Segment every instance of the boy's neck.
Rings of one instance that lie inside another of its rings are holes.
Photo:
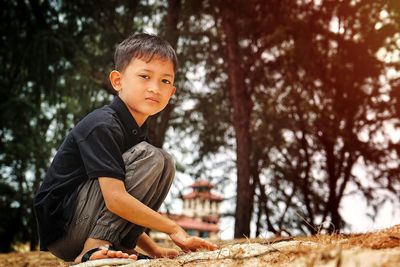
[[[133,119],[135,123],[138,127],[142,127],[143,125],[146,121],[149,116],[144,115],[139,113],[134,110],[130,109],[123,99],[118,96],[115,97],[119,99],[115,99],[116,102],[117,100],[115,108],[120,111],[119,112],[125,119],[125,123],[129,123],[130,120]],[[121,114],[126,114],[124,115]]]
[[[124,99],[118,96],[120,99],[124,104],[128,110],[130,114],[135,121],[138,126],[141,127],[145,122],[149,116],[143,114],[138,112],[133,109],[130,108],[128,104],[124,101]]]
[[[144,124],[148,117],[144,118],[139,118],[141,119],[136,118],[134,114],[131,112],[131,114],[133,118],[136,122],[139,127],[140,127]]]

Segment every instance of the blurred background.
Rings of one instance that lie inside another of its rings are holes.
[[[164,111],[151,119],[149,133],[154,145],[170,151],[177,160],[178,172],[164,211],[173,213],[179,211],[179,199],[187,193],[187,186],[198,180],[206,180],[215,186],[213,190],[225,199],[218,210],[221,218],[221,237],[265,237],[269,235],[331,233],[369,230],[375,226],[388,226],[400,223],[400,1],[393,0],[166,0],[161,1],[3,0],[1,4],[0,86],[0,252],[12,251],[19,244],[28,244],[33,251],[38,245],[35,221],[32,211],[32,196],[42,180],[55,152],[70,128],[92,110],[109,103],[114,93],[107,76],[113,67],[114,46],[133,33],[146,32],[156,34],[168,40],[177,51],[180,65],[176,80],[177,93]]]

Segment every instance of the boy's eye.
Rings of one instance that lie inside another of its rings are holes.
[[[147,75],[138,75],[141,77],[145,79],[149,79],[150,77]]]
[[[169,80],[165,79],[163,79],[162,82],[166,84],[171,84],[171,82]]]

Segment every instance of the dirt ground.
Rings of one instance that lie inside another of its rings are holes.
[[[219,242],[220,250],[212,252],[199,252],[181,255],[176,259],[160,259],[130,263],[123,266],[205,266],[209,267],[216,266],[332,266],[400,266],[400,224],[394,227],[364,234],[338,235],[319,235],[308,237],[278,237],[267,239],[245,239]],[[9,267],[68,266],[70,265],[45,252],[26,252],[19,253],[0,254],[0,267],[5,266]],[[122,266],[122,265],[107,265],[101,266]]]

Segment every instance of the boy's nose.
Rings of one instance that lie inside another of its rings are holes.
[[[160,86],[158,82],[154,82],[150,84],[148,90],[150,92],[152,92],[158,94],[160,91]]]

